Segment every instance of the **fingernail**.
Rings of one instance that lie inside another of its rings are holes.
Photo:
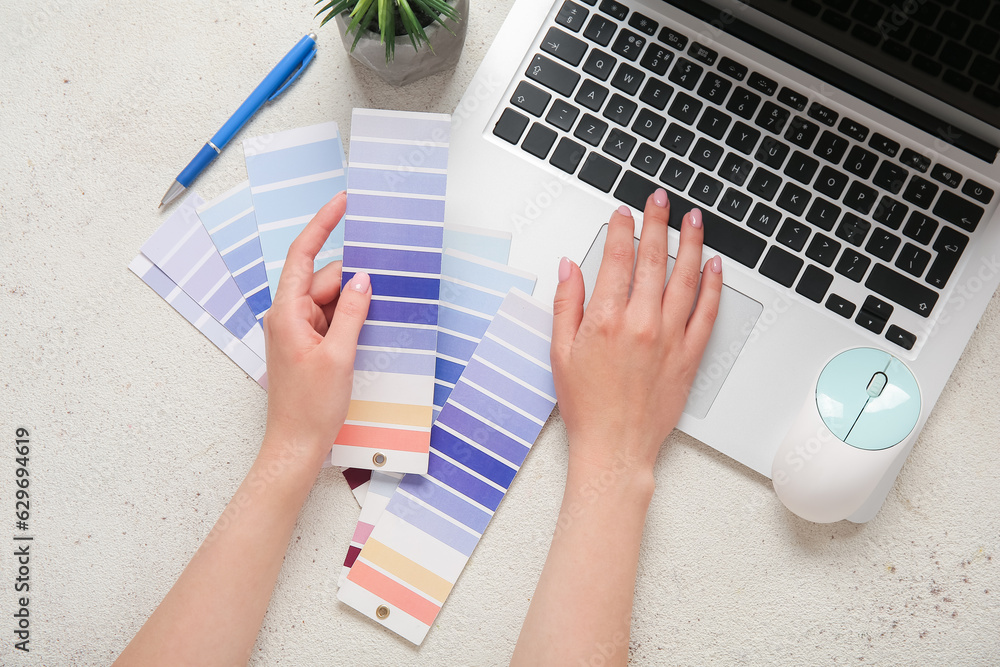
[[[721,258],[718,254],[710,260],[710,268],[713,273],[720,274],[722,270],[721,262]]]
[[[662,188],[658,188],[653,194],[653,198],[654,204],[662,208],[667,206],[667,195],[666,191]]]
[[[632,217],[631,211],[629,207],[625,205],[621,205],[616,211],[623,216]]]
[[[558,279],[559,283],[566,281],[570,276],[572,263],[567,257],[563,257],[560,262],[558,270]]]
[[[359,293],[364,293],[367,291],[370,284],[370,278],[367,273],[359,272],[352,278],[349,284],[350,289]]]
[[[703,224],[702,217],[702,213],[699,208],[692,208],[689,214],[689,218],[691,226],[695,228],[701,228]]]

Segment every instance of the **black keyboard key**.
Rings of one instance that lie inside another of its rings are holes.
[[[898,194],[909,175],[909,171],[904,168],[887,161],[882,161],[874,175],[873,182],[875,185],[888,191],[892,194]]]
[[[899,229],[909,209],[903,204],[887,196],[882,196],[872,215],[875,220],[892,229]]]
[[[939,190],[939,186],[919,176],[913,176],[910,180],[902,196],[904,200],[922,208],[927,209]]]
[[[846,318],[850,318],[853,314],[856,308],[855,304],[834,293],[831,293],[825,304],[826,308],[839,315]]]
[[[833,164],[838,164],[849,146],[849,142],[845,139],[829,131],[824,131],[812,152],[819,157]]]
[[[631,153],[637,142],[637,140],[629,134],[614,127],[609,134],[602,147],[602,151],[622,161],[627,161]]]
[[[807,149],[811,146],[819,131],[818,125],[799,116],[795,116],[785,132],[785,139],[802,148]]]
[[[632,27],[650,36],[654,36],[658,28],[658,23],[638,12],[634,12],[627,23]]]
[[[878,157],[873,153],[855,145],[850,151],[843,165],[846,170],[858,176],[862,179],[866,179],[872,174],[878,161]]]
[[[984,209],[976,204],[949,191],[943,191],[933,210],[934,214],[969,232],[973,232],[984,215]]]
[[[557,98],[553,103],[545,118],[546,122],[566,132],[570,130],[579,114],[579,110],[562,99]]]
[[[661,146],[681,156],[685,155],[690,147],[694,139],[694,134],[689,130],[675,123],[671,123],[660,142]]]
[[[859,142],[864,142],[868,135],[869,129],[865,126],[849,118],[844,117],[838,126],[838,131],[843,134]]]
[[[663,182],[679,192],[684,192],[687,186],[694,174],[694,168],[688,164],[680,161],[674,158],[668,160],[660,178]]]
[[[589,47],[586,43],[553,26],[548,31],[541,43],[541,49],[574,66],[578,65]]]
[[[746,180],[752,168],[752,163],[745,159],[740,157],[730,151],[726,156],[718,172],[721,177],[733,183],[738,186],[742,186]]]
[[[877,197],[877,192],[872,188],[857,181],[852,182],[844,196],[843,203],[850,208],[863,214],[868,214],[875,204]]]
[[[916,152],[909,148],[904,148],[899,158],[901,163],[914,169],[922,173],[926,172],[930,165],[930,159],[923,155]]]
[[[521,147],[529,153],[544,160],[548,153],[557,138],[557,133],[550,128],[535,121],[526,135]]]
[[[893,257],[901,242],[900,238],[878,227],[873,230],[871,237],[865,247],[865,251],[884,261],[889,262]]]
[[[872,46],[876,46],[881,42],[882,38],[881,33],[866,26],[856,23],[850,33],[858,39]]]
[[[769,237],[774,233],[781,219],[781,214],[777,211],[763,204],[759,203],[754,206],[753,211],[747,221],[747,225],[751,228]]]
[[[510,109],[505,109],[498,120],[493,130],[493,134],[513,144],[517,144],[529,122],[529,118],[521,114]]]
[[[824,271],[813,265],[808,265],[805,270],[796,287],[796,292],[817,303],[821,303],[833,280],[833,275]]]
[[[802,214],[809,202],[811,195],[804,189],[792,183],[786,183],[778,197],[777,201],[777,205],[794,215],[798,216]]]
[[[766,241],[736,224],[732,223],[710,210],[703,210],[704,241],[706,246],[729,258],[751,268],[755,266],[766,246]],[[649,195],[659,186],[655,183],[627,169],[614,192],[614,197],[635,209],[642,210]],[[684,214],[694,207],[694,203],[681,194],[672,193],[670,197],[671,201],[670,226],[679,231]]]
[[[855,282],[860,282],[864,276],[872,261],[867,257],[858,253],[850,248],[846,248],[840,258],[835,268],[836,272],[841,274]]]
[[[936,292],[881,264],[876,264],[865,282],[865,286],[880,295],[924,317],[928,317],[936,304],[939,296]]]
[[[811,232],[807,225],[791,218],[787,218],[783,224],[775,237],[776,241],[797,251],[801,250],[804,246]]]
[[[777,99],[784,104],[798,111],[803,111],[808,103],[808,98],[804,95],[787,87],[783,87],[778,94]]]
[[[602,86],[590,79],[585,79],[581,85],[579,90],[574,98],[576,102],[593,111],[598,111],[601,107],[609,92],[608,89]]]
[[[841,212],[840,208],[832,203],[818,196],[813,202],[806,215],[806,220],[812,224],[817,226],[827,231],[832,230]]]
[[[579,32],[589,14],[589,10],[573,2],[567,0],[562,6],[556,18],[556,22],[566,28],[575,32]]]
[[[777,192],[783,180],[775,174],[763,168],[758,168],[754,171],[747,188],[749,191],[767,201],[772,200]]]
[[[666,72],[670,63],[673,58],[673,53],[665,48],[655,44],[650,44],[640,62],[641,66],[651,71],[658,76],[663,76]]]
[[[774,81],[756,72],[753,72],[748,79],[748,85],[752,88],[768,96],[772,96],[777,89],[777,83]]]
[[[709,101],[719,105],[723,103],[729,91],[732,87],[732,82],[713,72],[708,72],[705,76],[697,92],[699,96]]]
[[[577,126],[574,132],[574,136],[594,146],[598,145],[609,127],[607,123],[589,114],[584,114]]]
[[[638,57],[646,43],[646,39],[640,35],[628,30],[623,29],[618,34],[612,47],[612,51],[617,54],[630,61],[635,61]]]
[[[526,75],[534,80],[566,97],[570,96],[580,78],[578,73],[569,69],[545,56],[535,55],[526,71]]]
[[[925,245],[929,243],[938,227],[937,221],[917,211],[911,213],[903,232],[904,235],[916,241]]]
[[[756,118],[755,123],[759,126],[775,134],[780,134],[790,116],[790,112],[786,109],[780,107],[772,102],[765,102]]]
[[[638,106],[635,102],[618,94],[613,94],[603,112],[603,116],[623,126],[627,126],[636,110]]]
[[[868,143],[870,147],[890,157],[895,157],[900,148],[899,143],[879,133],[875,133]]]
[[[819,165],[817,160],[799,151],[795,151],[785,166],[784,173],[791,178],[807,185],[811,180]]]
[[[864,328],[876,334],[881,334],[886,324],[886,320],[868,312],[861,310],[855,319],[855,322]]]
[[[760,273],[786,287],[791,287],[804,263],[802,259],[775,246],[771,246],[768,251],[758,270]]]
[[[761,143],[755,154],[755,159],[765,165],[775,169],[779,169],[783,163],[790,149],[787,145],[782,143],[773,137],[767,136]]]
[[[668,110],[669,114],[686,124],[691,125],[697,117],[703,105],[702,102],[684,93],[678,93],[675,97]]]
[[[834,199],[839,199],[849,180],[847,175],[837,170],[824,166],[820,171],[819,175],[814,184],[816,190]]]
[[[862,305],[862,311],[875,315],[883,319],[888,320],[894,310],[893,306],[873,296],[868,295]]]
[[[741,122],[737,122],[733,127],[726,140],[726,144],[744,154],[749,155],[753,150],[757,142],[761,135],[760,131]]]
[[[810,107],[808,113],[809,116],[825,125],[832,127],[836,122],[839,116],[838,113],[818,103],[814,102]]]
[[[619,21],[623,21],[628,14],[629,10],[626,6],[613,0],[602,0],[599,9],[603,12],[613,17]]]
[[[639,146],[631,163],[632,166],[649,175],[655,177],[659,169],[665,158],[665,154],[648,144],[644,143]]]
[[[513,104],[535,116],[540,116],[544,110],[551,98],[550,94],[534,86],[527,82],[522,81],[517,86],[510,100]]]
[[[600,50],[595,49],[591,51],[584,64],[583,70],[601,81],[606,81],[610,75],[617,61],[614,57]]]
[[[658,110],[664,110],[673,90],[672,88],[660,80],[652,77],[650,77],[644,87],[642,92],[639,97],[641,101]]]
[[[994,193],[993,190],[970,179],[966,181],[962,188],[962,192],[968,196],[984,204],[989,204]]]
[[[610,42],[617,28],[617,24],[613,21],[603,16],[595,14],[591,19],[584,32],[584,36],[594,42],[602,46],[607,46]]]
[[[866,220],[848,212],[844,214],[843,218],[836,231],[836,236],[855,246],[861,246],[871,228],[871,223]]]
[[[678,50],[683,50],[686,46],[688,42],[688,38],[685,36],[670,29],[671,28],[664,27],[660,32],[658,39],[672,48]]]
[[[925,280],[928,284],[941,289],[946,285],[969,241],[969,237],[947,226],[942,229],[932,248],[938,253],[926,275]]]
[[[718,53],[715,51],[697,42],[693,42],[688,49],[688,54],[694,58],[710,66],[714,64],[718,57]]]
[[[932,178],[953,188],[957,188],[963,178],[961,174],[941,164],[935,164],[931,171],[931,178]]]
[[[699,173],[695,178],[689,190],[689,194],[698,201],[708,206],[713,206],[718,198],[723,188],[723,184],[715,179],[703,173]]]
[[[881,43],[881,50],[891,56],[899,60],[908,61],[913,54],[912,49],[900,43],[893,40],[887,40]]]
[[[724,74],[738,81],[742,81],[746,76],[748,72],[748,68],[746,66],[736,62],[729,58],[724,56],[718,63],[718,70]]]
[[[739,222],[746,216],[752,202],[751,197],[733,188],[728,188],[719,203],[718,207],[721,212]]]
[[[665,118],[646,109],[641,109],[632,126],[632,130],[641,136],[654,142],[658,137],[666,122]]]
[[[621,170],[621,166],[596,153],[591,152],[581,168],[578,177],[583,181],[595,187],[603,192],[609,192]]]
[[[806,251],[806,256],[824,266],[831,267],[842,246],[840,243],[822,234],[815,234]]]
[[[549,160],[549,162],[558,168],[569,173],[573,173],[576,169],[585,154],[586,150],[582,145],[566,137],[562,137]]]
[[[895,266],[916,277],[920,277],[930,261],[931,257],[930,253],[923,249],[910,243],[905,243],[898,256],[895,262]]]
[[[889,328],[885,335],[886,339],[894,343],[907,350],[911,350],[916,341],[916,336],[894,324],[889,326]]]
[[[693,90],[703,71],[701,66],[685,58],[678,58],[673,67],[668,78],[673,82],[688,90]]]
[[[697,129],[707,135],[715,139],[722,139],[726,132],[731,121],[730,117],[721,111],[713,107],[708,107],[702,115],[697,125]]]
[[[645,74],[639,70],[623,62],[618,68],[611,81],[611,85],[625,92],[630,95],[635,95],[645,78]]]
[[[751,120],[761,101],[761,97],[755,93],[742,87],[737,87],[726,106],[727,110],[747,120]]]

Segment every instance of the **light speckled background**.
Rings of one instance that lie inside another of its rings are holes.
[[[1,546],[0,664],[66,665],[108,663],[117,655],[162,597],[216,519],[252,461],[264,428],[265,393],[125,267],[163,218],[155,208],[171,179],[276,61],[304,33],[318,25],[309,2],[127,2],[44,0],[0,3],[0,431],[4,451],[0,469],[0,542],[12,545],[12,436],[16,424],[32,426],[32,654],[12,652],[12,546]],[[994,299],[880,515],[868,525],[812,525],[785,512],[766,480],[680,433],[670,438],[657,469],[658,486],[642,548],[631,648],[633,664],[803,664],[1000,665],[1000,473],[997,469],[1000,303]],[[557,415],[549,423],[422,648],[412,646],[335,601],[335,581],[358,511],[339,473],[323,473],[302,513],[256,648],[254,664],[493,665],[507,662],[545,556],[564,481],[566,433]],[[463,59],[457,70],[396,91],[351,63],[330,26],[320,32],[318,60],[288,94],[249,123],[240,138],[335,119],[347,135],[352,106],[451,111],[510,7],[510,0],[476,0]],[[197,183],[198,192],[212,198],[244,177],[242,151],[234,144]]]

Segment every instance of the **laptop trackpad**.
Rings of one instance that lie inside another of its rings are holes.
[[[723,284],[718,315],[684,411],[684,413],[702,420],[708,412],[751,332],[763,308],[759,302]],[[606,223],[601,229],[581,265],[585,284],[587,302],[592,294],[603,254],[608,226]],[[669,256],[667,270],[669,276],[676,258]],[[634,243],[638,247],[639,239]]]

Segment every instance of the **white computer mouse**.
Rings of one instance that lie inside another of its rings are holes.
[[[920,416],[921,400],[918,384],[906,365],[888,352],[872,348],[853,348],[834,356],[819,374],[815,387],[777,451],[772,467],[772,481],[776,494],[785,506],[798,516],[814,522],[827,523],[855,517],[877,490],[889,491],[882,481],[891,470],[898,470],[916,435],[914,428]],[[866,521],[874,512],[863,512]]]

